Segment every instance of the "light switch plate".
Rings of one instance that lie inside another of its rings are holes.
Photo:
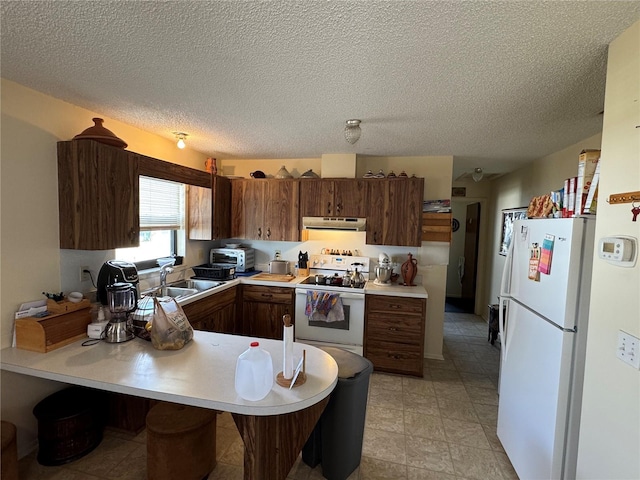
[[[621,330],[618,333],[618,340],[616,354],[619,359],[632,366],[637,369],[640,369],[640,340],[636,337]]]

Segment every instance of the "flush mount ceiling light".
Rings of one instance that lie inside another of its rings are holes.
[[[475,182],[479,182],[483,177],[483,172],[482,168],[478,168],[480,167],[476,168],[472,174],[472,177]]]
[[[185,149],[185,140],[188,135],[188,134],[181,132],[171,132],[176,136],[177,142],[177,147],[181,149]]]
[[[346,120],[346,125],[344,131],[346,141],[351,144],[355,144],[359,139],[361,134],[361,130],[360,126],[361,120],[356,119]]]

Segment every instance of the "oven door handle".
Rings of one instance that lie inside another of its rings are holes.
[[[340,298],[347,299],[365,300],[364,299],[364,294],[357,294],[341,292],[327,292],[330,293],[339,294]],[[296,294],[299,295],[305,295],[306,297],[307,290],[297,289],[296,290]]]

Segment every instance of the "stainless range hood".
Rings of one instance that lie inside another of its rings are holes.
[[[354,231],[365,231],[366,225],[366,218],[344,217],[303,217],[303,229],[310,230],[331,230]]]

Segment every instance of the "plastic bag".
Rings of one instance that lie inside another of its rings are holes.
[[[173,298],[159,300],[155,297],[154,302],[154,311],[150,334],[153,347],[160,350],[176,350],[180,349],[193,338],[193,329],[186,316],[183,310]]]

